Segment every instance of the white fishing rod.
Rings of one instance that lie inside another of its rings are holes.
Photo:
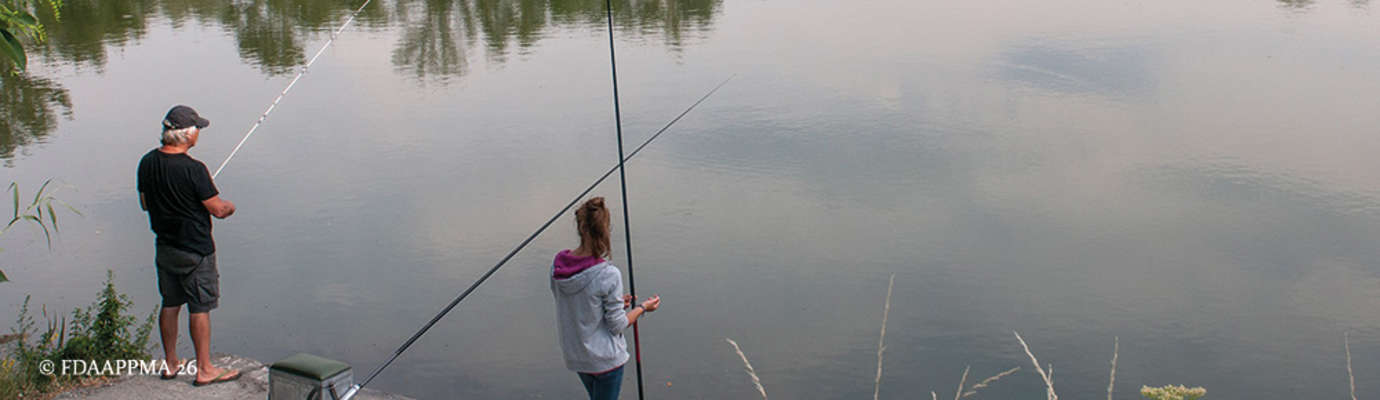
[[[296,75],[279,95],[275,98],[212,175],[213,180],[217,177],[250,137],[264,122],[270,113],[274,111],[280,102],[294,87],[310,68],[341,33],[352,23],[355,18],[372,0],[365,0],[363,4],[348,16],[346,20],[337,30],[333,32],[328,40],[302,68],[300,72]]]

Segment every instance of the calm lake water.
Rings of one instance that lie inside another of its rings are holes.
[[[872,395],[880,324],[890,275],[895,274],[880,397],[906,399],[951,396],[966,365],[972,382],[1019,365],[1023,370],[980,391],[977,398],[1040,398],[1044,387],[1011,331],[1020,331],[1042,363],[1053,364],[1055,387],[1064,398],[1101,398],[1116,337],[1120,343],[1116,398],[1136,399],[1141,385],[1187,384],[1207,387],[1210,399],[1340,399],[1349,396],[1342,334],[1349,331],[1359,396],[1380,395],[1380,52],[1380,5],[1365,0],[947,1],[623,0],[614,5],[626,142],[639,143],[722,79],[738,76],[628,165],[638,287],[666,302],[641,328],[649,399],[750,399],[759,397],[726,337],[741,344],[772,398],[861,399]],[[348,361],[364,376],[451,299],[616,160],[603,1],[396,0],[373,2],[287,97],[216,182],[240,212],[215,226],[224,296],[214,316],[214,350],[273,360],[303,351]],[[33,50],[30,75],[0,77],[0,185],[14,180],[27,194],[49,177],[67,185],[56,194],[85,215],[64,214],[51,252],[35,227],[19,228],[1,238],[3,269],[14,282],[0,285],[0,321],[12,320],[25,294],[59,311],[91,302],[107,268],[142,311],[157,304],[151,234],[134,190],[137,159],[157,144],[157,123],[171,104],[188,103],[214,122],[192,153],[214,168],[358,1],[69,0],[44,49]],[[516,257],[371,385],[424,399],[579,398],[583,388],[561,363],[547,278],[551,255],[577,241],[568,216]],[[620,210],[616,176],[595,191]],[[615,226],[615,263],[623,263],[622,223]],[[636,395],[630,373],[623,398]]]

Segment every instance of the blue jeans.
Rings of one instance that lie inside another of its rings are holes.
[[[578,373],[579,376],[589,396],[590,400],[617,400],[619,396],[623,374],[623,365],[610,371],[599,374]]]

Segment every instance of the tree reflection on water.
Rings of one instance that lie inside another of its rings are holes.
[[[307,54],[362,3],[358,0],[66,0],[59,19],[50,10],[40,9],[38,16],[49,32],[47,41],[32,48],[33,59],[46,65],[66,65],[103,74],[109,51],[118,50],[147,36],[151,26],[164,22],[178,28],[190,23],[221,28],[233,37],[241,60],[272,76],[293,73],[306,62]],[[372,0],[356,19],[359,28],[380,30],[398,27],[400,34],[389,58],[398,73],[419,80],[435,79],[443,84],[467,74],[471,56],[482,53],[488,62],[503,63],[511,52],[532,47],[557,29],[603,30],[605,0]],[[0,78],[4,93],[0,103],[4,129],[0,134],[0,158],[10,162],[16,150],[41,140],[57,127],[57,114],[72,118],[71,100],[66,89],[56,81],[26,74]],[[621,36],[637,38],[660,37],[671,51],[677,51],[710,28],[723,0],[614,0],[615,22]]]
[[[392,60],[400,72],[411,74],[420,79],[430,76],[446,77],[463,75],[468,65],[469,50],[481,41],[488,60],[502,63],[513,48],[525,49],[535,45],[553,29],[601,29],[605,23],[605,2],[601,0],[413,0],[394,3],[393,20],[405,30],[394,50]],[[620,29],[620,34],[640,37],[660,35],[669,49],[679,50],[691,34],[708,30],[722,0],[620,0],[614,2],[615,22]]]
[[[163,18],[177,28],[189,22],[217,26],[233,34],[243,60],[271,74],[287,74],[305,62],[306,49],[327,34],[360,5],[358,1],[326,0],[67,0],[59,20],[49,11],[40,10],[40,20],[49,28],[49,41],[38,50],[45,62],[100,69],[105,65],[109,48],[119,48],[146,35],[150,25]],[[604,24],[604,0],[399,0],[371,2],[356,20],[367,28],[400,27],[403,31],[391,57],[400,70],[420,76],[464,74],[468,48],[482,41],[492,60],[501,62],[512,47],[525,48],[535,45],[553,29],[575,28],[598,29]],[[615,21],[623,35],[639,37],[661,36],[670,49],[679,49],[696,32],[708,31],[723,0],[615,0]]]
[[[28,145],[42,141],[57,125],[59,113],[70,119],[72,115],[72,104],[67,90],[54,81],[25,74],[0,73],[0,159],[4,159],[7,166],[12,166],[12,159],[16,150]]]

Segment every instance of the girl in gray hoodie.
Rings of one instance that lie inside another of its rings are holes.
[[[623,331],[636,322],[643,313],[655,311],[659,307],[660,299],[657,295],[626,310],[632,303],[632,297],[623,294],[621,272],[606,260],[610,254],[609,214],[602,197],[595,197],[583,203],[575,213],[580,245],[574,250],[564,250],[557,254],[553,263],[551,289],[555,302],[558,334],[567,368],[577,372],[591,400],[617,400],[621,387],[623,367],[629,357]]]

